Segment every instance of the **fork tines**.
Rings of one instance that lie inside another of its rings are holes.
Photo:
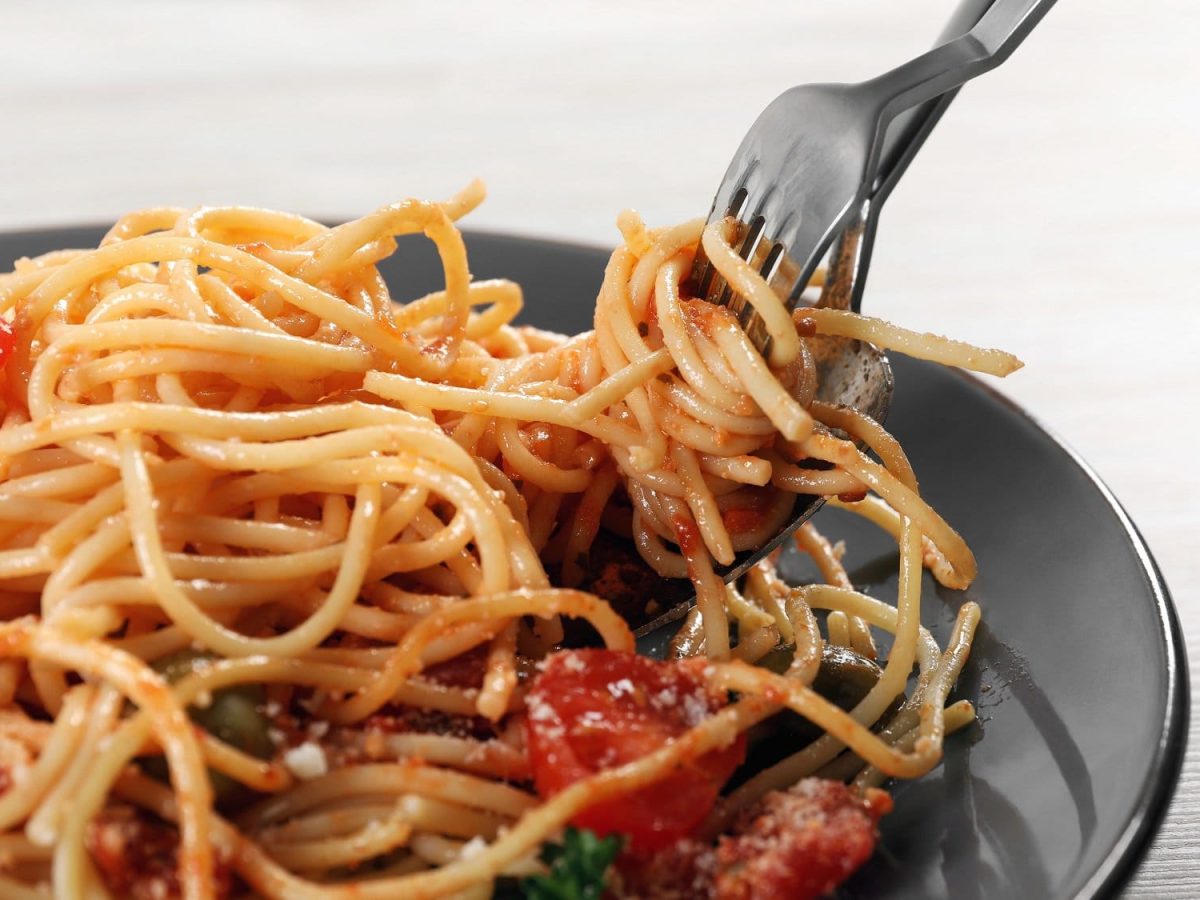
[[[740,257],[748,262],[768,283],[779,297],[786,303],[791,296],[799,273],[787,254],[785,245],[768,235],[766,218],[761,211],[764,203],[751,201],[750,191],[743,185],[734,192],[726,211],[726,217],[732,220],[733,230],[730,242]],[[765,357],[770,351],[770,338],[760,317],[741,295],[734,293],[725,280],[712,265],[701,247],[697,251],[693,272],[698,296],[727,307],[736,315],[751,341]],[[782,230],[786,233],[786,221]]]

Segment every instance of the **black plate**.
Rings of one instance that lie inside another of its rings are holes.
[[[894,357],[897,388],[888,425],[907,449],[930,502],[968,539],[980,562],[981,576],[966,594],[939,589],[927,576],[923,620],[942,639],[963,599],[975,599],[984,609],[984,623],[956,694],[977,703],[980,723],[948,740],[944,765],[928,777],[895,786],[896,811],[884,821],[881,848],[842,893],[845,897],[1064,898],[1111,895],[1127,879],[1157,826],[1179,772],[1186,732],[1188,686],[1182,637],[1166,587],[1139,533],[1112,495],[1083,462],[1024,413],[976,380],[929,364]],[[527,290],[523,321],[566,333],[590,328],[594,297],[608,254],[598,249],[476,232],[468,237],[474,276],[514,278]],[[825,509],[815,521],[829,536],[847,540],[847,561],[857,584],[878,596],[895,596],[895,544],[852,516]],[[399,300],[439,285],[437,259],[427,244],[407,238],[385,269]],[[95,246],[101,230],[79,228],[0,236],[0,272],[15,258],[65,246]],[[794,557],[785,563],[797,576],[802,562]]]

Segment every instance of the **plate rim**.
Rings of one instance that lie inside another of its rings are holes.
[[[943,366],[942,370],[979,390],[1039,431],[1081,471],[1115,517],[1137,559],[1153,598],[1166,663],[1160,681],[1166,688],[1162,731],[1150,761],[1149,774],[1138,791],[1138,799],[1116,840],[1110,846],[1101,864],[1088,876],[1072,896],[1077,900],[1114,897],[1125,887],[1144,860],[1166,814],[1180,780],[1189,734],[1191,689],[1186,644],[1179,616],[1164,576],[1143,535],[1108,484],[1067,440],[1014,400],[970,372]]]
[[[1083,474],[1117,520],[1139,564],[1153,599],[1166,664],[1160,681],[1165,687],[1165,708],[1162,731],[1135,804],[1115,841],[1110,845],[1102,861],[1071,896],[1076,900],[1114,897],[1126,886],[1145,858],[1165,816],[1181,776],[1189,734],[1191,690],[1186,645],[1178,613],[1161,570],[1138,526],[1097,471],[1056,431],[1011,398],[973,374],[950,367],[938,368],[983,393],[1047,437]],[[609,255],[613,249],[600,244],[487,228],[461,228],[468,245],[473,238],[528,246]],[[45,240],[56,234],[84,231],[105,233],[112,224],[90,222],[42,226],[26,229],[0,228],[0,240]],[[338,217],[319,216],[314,220],[328,222]]]

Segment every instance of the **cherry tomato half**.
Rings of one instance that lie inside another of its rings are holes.
[[[547,659],[527,698],[526,734],[536,789],[545,798],[592,774],[618,767],[657,750],[724,706],[727,698],[707,686],[702,677],[703,660],[660,661],[624,652],[589,649],[557,652]],[[732,744],[686,762],[666,778],[638,790],[588,807],[572,823],[602,834],[617,832],[627,835],[634,852],[655,851],[691,833],[710,811],[722,786],[745,756],[745,740],[740,738]]]

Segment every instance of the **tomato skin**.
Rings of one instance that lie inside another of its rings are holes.
[[[589,649],[557,652],[547,659],[527,698],[526,736],[538,794],[548,798],[587,776],[618,767],[657,750],[725,705],[725,696],[707,687],[702,675],[704,660],[659,661],[625,652]],[[734,743],[683,763],[678,770],[659,781],[638,790],[587,807],[571,823],[604,834],[619,832],[628,836],[633,852],[654,852],[691,833],[710,811],[723,784],[745,757],[745,740],[741,735]]]

